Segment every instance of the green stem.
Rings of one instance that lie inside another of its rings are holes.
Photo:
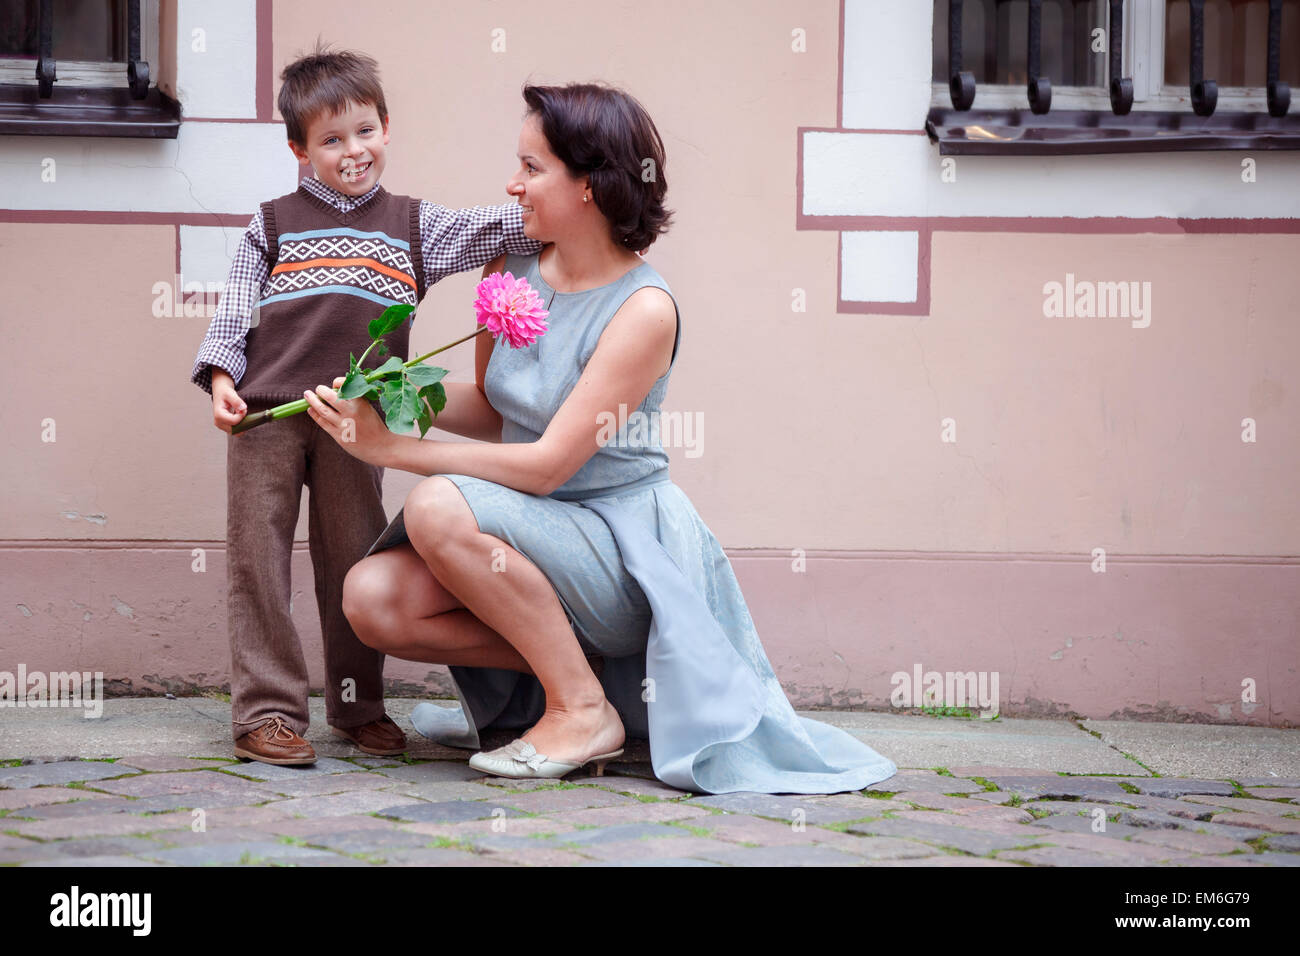
[[[245,417],[231,429],[232,434],[238,434],[265,423],[305,412],[309,407],[306,399],[299,399]],[[488,329],[484,327],[455,341],[404,363],[402,368],[409,368],[429,358],[479,335]],[[373,348],[381,339],[374,339],[357,363],[359,367]],[[371,371],[364,378],[369,383],[384,376]]]

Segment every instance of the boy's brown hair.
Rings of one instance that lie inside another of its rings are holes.
[[[376,61],[367,55],[352,51],[330,51],[318,42],[316,50],[290,63],[281,74],[282,85],[278,97],[278,108],[285,121],[289,141],[305,147],[307,126],[322,113],[334,115],[346,108],[348,103],[375,106],[382,124],[387,127],[388,115]]]

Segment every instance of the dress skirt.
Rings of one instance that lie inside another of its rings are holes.
[[[861,789],[894,775],[897,766],[848,732],[795,714],[764,652],[728,558],[683,491],[662,470],[605,492],[532,495],[468,475],[443,475],[459,487],[483,532],[501,538],[539,567],[551,582],[585,652],[605,657],[601,682],[629,737],[648,738],[655,777],[672,787],[695,792],[831,793]],[[545,695],[535,676],[499,668],[449,667],[462,710],[426,707],[416,726],[421,733],[447,745],[480,749],[479,730],[528,728],[543,716]],[[383,550],[407,540],[400,513],[367,553]]]

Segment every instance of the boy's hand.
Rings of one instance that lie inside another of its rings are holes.
[[[235,388],[233,378],[226,372],[213,366],[211,372],[213,418],[215,426],[229,434],[232,427],[240,422],[247,413],[247,405],[239,396]]]

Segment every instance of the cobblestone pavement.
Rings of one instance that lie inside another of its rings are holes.
[[[865,791],[830,795],[687,794],[654,780],[643,741],[631,741],[624,759],[604,777],[572,776],[562,781],[516,781],[484,776],[468,768],[464,751],[433,759],[322,756],[313,767],[282,767],[225,759],[150,755],[98,760],[53,760],[0,767],[0,865],[89,866],[293,865],[302,866],[524,865],[1147,866],[1300,866],[1300,778],[1193,779],[1167,776],[1072,775],[1020,767],[973,766],[905,770]]]

